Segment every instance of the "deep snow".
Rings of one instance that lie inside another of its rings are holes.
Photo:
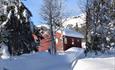
[[[89,52],[87,56],[85,58],[81,59],[78,60],[76,64],[75,61],[74,61],[72,65],[74,64],[73,70],[115,70],[115,48],[110,49],[112,50],[107,51],[103,54],[99,52],[98,51],[98,55],[94,55],[96,54],[93,52]]]
[[[77,48],[72,48],[67,51],[65,52],[60,52],[56,55],[51,55],[47,52],[41,52],[29,54],[27,54],[19,56],[11,57],[10,59],[6,59],[4,60],[0,59],[0,70],[5,70],[3,69],[10,70],[71,70],[71,65],[74,59],[75,60],[78,56],[79,58],[80,54],[83,54],[83,49]],[[74,50],[75,49],[77,50]]]
[[[47,52],[38,52],[36,53],[26,54],[19,56],[11,57],[8,59],[0,59],[0,70],[115,70],[115,49],[110,51],[112,52],[111,53],[107,53],[102,55],[101,53],[98,53],[98,55],[94,55],[94,53],[89,53],[87,57],[84,57],[84,49],[77,48],[73,47],[74,48],[71,48],[64,52],[58,52],[58,54],[56,55],[51,55]]]
[[[107,57],[105,58],[87,58],[78,60],[77,64],[76,65],[73,69],[74,70],[115,70],[115,57]]]

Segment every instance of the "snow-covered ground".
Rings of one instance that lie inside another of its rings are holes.
[[[107,57],[105,58],[87,58],[78,60],[77,64],[76,65],[73,69],[74,70],[115,70],[115,57]]]
[[[110,51],[112,52],[111,53],[107,53],[102,55],[102,53],[98,53],[98,55],[93,55],[96,53],[89,53],[87,57],[84,57],[84,49],[78,48],[72,47],[74,48],[71,48],[64,52],[58,52],[58,54],[56,55],[51,55],[47,52],[40,52],[28,54],[26,54],[19,56],[11,57],[8,59],[0,59],[0,70],[115,70],[115,49]]]
[[[84,59],[79,59],[75,65],[75,61],[73,64],[74,64],[73,70],[115,70],[115,48],[112,49],[106,53],[102,54],[103,53],[98,52],[98,55],[94,55],[96,54],[92,52],[93,53],[89,52],[91,53],[88,53],[87,57],[83,58]]]
[[[55,55],[51,55],[47,52],[40,52],[32,54],[27,54],[19,56],[11,57],[10,59],[6,59],[4,60],[0,59],[0,70],[71,70],[71,65],[73,61],[74,60],[78,57],[82,57],[80,56],[83,55],[83,49],[78,48],[74,48],[74,47],[69,49],[65,52],[60,52],[59,54]]]

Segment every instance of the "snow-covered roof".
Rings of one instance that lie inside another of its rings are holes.
[[[84,38],[84,36],[80,33],[70,29],[65,29],[61,32],[63,32],[63,35],[67,36],[80,38]]]
[[[58,30],[59,33],[61,33],[66,36],[75,37],[80,38],[84,38],[84,35],[80,33],[70,29],[65,28],[62,30]],[[51,28],[46,24],[40,24],[36,26],[39,27],[43,26],[49,29]]]

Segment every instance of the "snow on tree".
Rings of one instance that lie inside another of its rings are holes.
[[[88,30],[86,35],[87,35],[91,38],[89,38],[86,36],[87,40],[86,38],[87,41],[86,44],[90,50],[95,50],[95,52],[99,50],[105,51],[106,48],[110,49],[108,48],[112,47],[112,43],[115,43],[115,21],[114,23],[115,19],[114,21],[115,15],[114,17],[115,13],[114,15],[115,9],[115,1],[113,0],[87,0],[86,11],[86,27],[87,29],[85,30]]]
[[[1,5],[0,3],[0,6],[2,6],[0,9],[3,9],[3,12],[0,12],[1,13],[0,16],[0,24],[1,38],[5,38],[8,39],[2,42],[5,42],[7,44],[8,48],[9,51],[11,55],[19,55],[24,53],[28,53],[35,49],[35,46],[32,46],[33,41],[34,42],[32,38],[32,29],[31,25],[32,23],[30,19],[30,18],[32,15],[31,13],[20,0],[5,0],[3,1],[4,0],[0,1]]]

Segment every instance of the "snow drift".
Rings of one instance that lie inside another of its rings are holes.
[[[10,56],[8,50],[8,46],[6,46],[3,42],[1,43],[0,44],[0,54],[1,54],[0,58],[4,59],[8,59]]]
[[[73,69],[74,70],[115,70],[115,57],[109,57],[107,58],[87,58],[79,60],[78,61],[76,65]]]
[[[67,52],[59,53],[63,55],[58,55],[58,54],[54,56],[55,55],[51,55],[47,52],[40,52],[32,54],[25,54],[25,55],[10,57],[12,58],[5,60],[1,60],[0,58],[0,70],[5,70],[3,69],[10,70],[71,70],[71,64],[74,59],[78,57],[79,59],[80,52],[81,52],[79,47],[78,49],[74,47],[75,48],[71,48],[66,51]]]

